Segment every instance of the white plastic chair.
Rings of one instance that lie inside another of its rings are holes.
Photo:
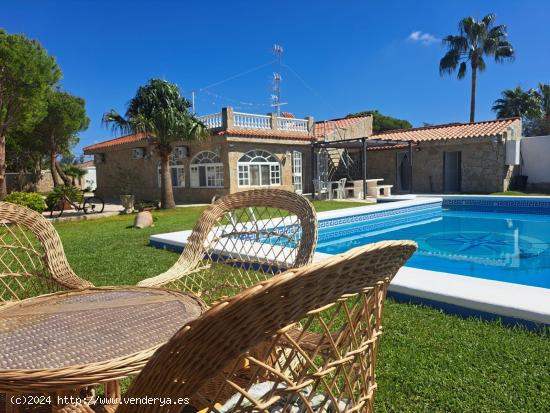
[[[337,181],[337,188],[332,189],[333,193],[333,198],[342,199],[346,198],[345,197],[345,187],[347,179],[348,178],[343,178]]]

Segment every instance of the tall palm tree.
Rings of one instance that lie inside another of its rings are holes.
[[[157,152],[160,158],[161,180],[161,208],[175,208],[170,169],[170,156],[173,150],[172,144],[176,141],[190,141],[199,140],[207,137],[209,133],[206,126],[195,117],[189,110],[191,103],[182,96],[177,85],[158,79],[152,79],[146,85],[139,87],[135,96],[129,103],[124,117],[113,110],[103,114],[103,124],[111,125],[113,129],[126,133],[145,133],[153,140]]]
[[[521,89],[518,85],[515,89],[511,89],[505,90],[501,93],[502,97],[496,100],[493,105],[492,110],[496,112],[499,119],[513,117],[520,117],[526,120],[539,118],[542,115],[541,110],[541,100],[539,95],[536,91],[532,89],[525,91]]]
[[[541,101],[542,109],[547,120],[550,121],[550,84],[547,84],[539,83],[538,87],[538,91],[537,91],[541,99]]]
[[[539,83],[538,88],[536,91],[540,101],[540,107],[541,115],[539,119],[534,122],[535,126],[532,132],[538,135],[550,135],[550,84]]]
[[[471,89],[470,122],[475,122],[475,101],[477,82],[477,73],[485,70],[486,64],[483,56],[492,56],[496,62],[500,63],[514,58],[514,50],[512,46],[507,40],[506,25],[494,25],[495,19],[495,14],[489,14],[479,21],[471,17],[463,18],[459,23],[459,35],[449,35],[443,39],[443,45],[447,47],[447,52],[440,61],[439,69],[441,75],[450,74],[458,68],[457,79],[463,79],[466,75],[468,63],[471,69]]]

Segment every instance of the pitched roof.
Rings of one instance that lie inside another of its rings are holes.
[[[370,137],[372,138],[402,141],[410,141],[417,142],[443,140],[495,136],[504,133],[513,123],[520,122],[520,118],[510,118],[489,121],[485,121],[470,123],[453,123],[416,128],[386,131],[374,134]]]
[[[94,161],[93,160],[90,160],[77,164],[78,167],[83,168],[91,168],[95,167]]]
[[[123,136],[109,140],[97,143],[83,148],[84,151],[92,151],[111,147],[123,144],[136,142],[146,140],[147,135],[143,133],[139,133],[133,134]]]
[[[369,116],[360,116],[362,117],[342,118],[315,122],[314,133],[315,139],[319,139],[324,137],[339,129],[345,129],[354,124],[362,121]]]

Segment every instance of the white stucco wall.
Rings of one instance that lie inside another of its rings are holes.
[[[96,168],[94,167],[92,168],[86,168],[86,174],[84,177],[84,187],[88,187],[94,191],[97,187]]]
[[[528,137],[524,137],[521,142],[522,170],[522,174],[528,176],[528,184],[550,184],[550,135],[548,136]]]

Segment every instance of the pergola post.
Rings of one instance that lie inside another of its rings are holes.
[[[367,185],[366,181],[367,173],[367,147],[366,138],[362,138],[362,167],[363,189],[363,199],[366,200],[367,194]]]
[[[408,141],[409,165],[409,193],[413,194],[413,158],[412,141]]]
[[[312,199],[315,199],[316,194],[315,191],[314,179],[316,179],[315,176],[315,169],[317,160],[316,157],[315,145],[312,142],[311,149],[311,174],[312,194]]]

